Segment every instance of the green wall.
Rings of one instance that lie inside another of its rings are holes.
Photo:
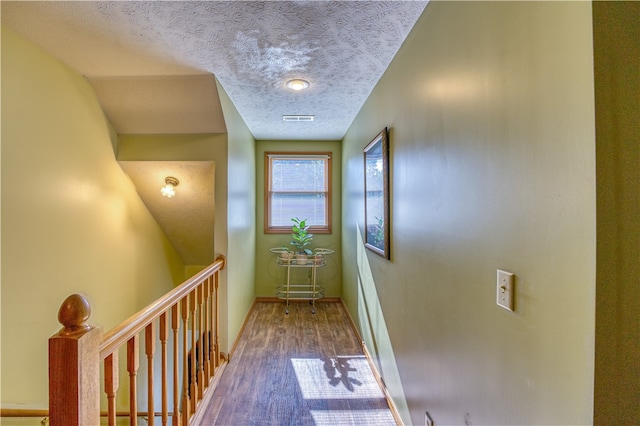
[[[264,181],[265,177],[264,160],[264,153],[268,151],[321,152],[332,152],[332,234],[315,234],[312,247],[319,247],[328,248],[336,251],[334,255],[327,256],[327,266],[318,269],[318,282],[324,286],[328,297],[341,297],[341,291],[341,196],[341,145],[339,141],[257,141],[255,166],[256,172],[256,260],[255,293],[256,297],[275,297],[275,289],[277,285],[282,284],[285,276],[284,268],[278,267],[275,255],[269,252],[269,248],[274,247],[289,246],[291,239],[290,234],[264,234]],[[298,282],[305,282],[306,277],[300,277]]]
[[[359,113],[343,141],[343,294],[406,424],[423,424],[426,410],[437,424],[590,424],[593,418],[595,267],[595,140],[591,4],[586,2],[431,2]],[[363,204],[362,149],[384,126],[390,127],[391,177],[391,261],[386,260],[362,248]],[[516,312],[507,311],[496,305],[496,269],[505,269],[516,274]]]
[[[215,217],[214,248],[215,256],[224,255],[227,260],[227,265],[220,275],[220,344],[223,351],[229,351],[239,331],[254,298],[255,208],[255,142],[250,132],[221,85],[217,87],[225,121],[226,133],[216,134],[138,135],[121,135],[118,150],[118,160],[195,161],[215,161],[214,201],[215,205]],[[188,265],[187,274],[192,275],[206,266]]]
[[[184,280],[184,266],[171,245],[138,196],[131,182],[116,162],[113,147],[117,137],[104,116],[92,90],[83,77],[11,31],[2,27],[2,104],[1,157],[2,206],[1,215],[2,237],[1,308],[2,330],[2,408],[48,408],[48,338],[62,327],[57,321],[57,312],[64,299],[72,293],[85,292],[92,306],[91,323],[101,326],[107,331]]]
[[[640,2],[594,2],[593,9],[594,35],[597,162],[597,274],[596,337],[594,423],[598,425],[627,424],[640,424],[640,24]]]
[[[254,279],[255,273],[256,222],[255,218],[256,204],[256,195],[255,191],[256,179],[255,161],[256,156],[255,141],[237,110],[220,84],[218,82],[218,91],[226,125],[228,138],[228,151],[226,169],[226,179],[222,188],[216,180],[216,252],[226,254],[228,264],[223,273],[227,283],[226,294],[221,292],[226,299],[228,327],[227,335],[221,335],[222,345],[228,352],[234,342],[255,297]],[[226,226],[224,236],[220,236],[218,231],[222,219]],[[226,252],[219,248],[226,246]],[[222,210],[224,216],[219,215]]]
[[[229,197],[230,167],[229,161],[230,153],[230,133],[219,134],[151,134],[119,135],[118,153],[116,158],[120,161],[212,161],[215,165],[214,189],[213,193],[215,214],[212,250],[215,257],[222,255],[228,258],[227,267],[220,273],[219,290],[220,304],[220,345],[222,351],[227,352],[232,344],[238,329],[238,316],[246,313],[242,305],[228,310],[228,290],[234,292],[242,292],[253,288],[253,276],[249,279],[245,276],[235,277],[237,281],[230,290],[228,283],[228,273],[235,269],[233,262],[229,261],[230,241],[229,236],[230,229],[229,218],[235,216],[228,213],[229,208],[234,208],[239,213],[252,214],[253,210],[247,213],[247,209],[252,209],[252,203],[255,197],[251,190],[232,200],[240,204],[230,207]],[[235,164],[253,164],[253,138],[249,134],[247,138],[237,137],[232,149],[237,150],[249,148],[246,158],[241,155],[236,155],[237,159]],[[233,134],[246,130],[245,122],[230,119],[229,127]],[[186,265],[185,276],[190,277],[208,265]],[[243,179],[251,180],[253,170],[245,168],[239,172]],[[252,232],[254,224],[246,223],[243,228],[236,228],[234,232]],[[234,118],[233,106],[226,102],[224,107],[228,109],[227,114]],[[242,271],[248,273],[253,270],[250,263],[242,267]],[[222,88],[218,88],[218,94],[222,96],[223,92]],[[253,182],[246,188],[253,189]]]

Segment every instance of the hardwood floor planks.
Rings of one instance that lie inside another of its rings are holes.
[[[383,394],[372,373],[342,305],[335,302],[317,302],[315,316],[307,303],[290,303],[288,316],[284,312],[284,304],[276,302],[257,302],[250,313],[243,333],[202,418],[202,425],[242,426],[249,425],[372,425],[379,426],[396,424]]]

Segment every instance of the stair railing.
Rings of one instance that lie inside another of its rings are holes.
[[[154,425],[154,418],[159,415],[164,426],[169,424],[169,416],[173,426],[188,425],[221,363],[222,354],[219,349],[219,322],[218,295],[219,273],[225,266],[225,258],[221,255],[214,263],[105,334],[98,328],[88,324],[91,308],[85,297],[77,294],[69,296],[62,304],[58,317],[63,328],[49,339],[49,417],[51,426],[83,426],[100,424],[100,363],[104,364],[103,381],[107,402],[108,425],[116,425],[116,416],[123,414],[115,407],[120,378],[118,356],[119,348],[126,346],[126,367],[129,378],[129,423],[136,426],[139,417],[138,406],[137,375],[140,363],[141,340],[144,339],[143,351],[147,361],[147,420],[149,425]],[[157,383],[154,371],[157,339],[160,343],[160,374]],[[157,413],[154,404],[157,387],[160,391],[161,408]],[[169,390],[169,373],[172,377],[173,389]]]

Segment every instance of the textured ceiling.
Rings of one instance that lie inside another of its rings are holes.
[[[342,138],[352,121],[426,5],[425,1],[256,1],[196,1],[36,2],[2,2],[2,23],[44,48],[93,81],[110,77],[140,77],[215,74],[256,139],[335,140]],[[312,86],[304,92],[293,92],[285,87],[285,81],[294,77],[307,79]],[[282,122],[282,114],[315,114],[315,122]]]
[[[195,134],[226,133],[215,76],[229,96],[257,140],[340,140],[425,7],[426,1],[190,1],[71,1],[0,1],[2,23],[38,45],[85,76],[95,91],[105,113],[119,134]],[[139,194],[186,264],[209,264],[214,258],[214,199],[213,186],[214,164],[210,161],[120,161],[120,165],[132,180]],[[159,185],[170,174],[181,181],[174,199],[160,197]],[[287,89],[285,83],[294,77],[310,81],[310,88],[299,93]],[[282,122],[282,115],[315,115],[314,122]]]

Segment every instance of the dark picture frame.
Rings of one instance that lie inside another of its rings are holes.
[[[365,247],[386,259],[390,259],[390,233],[389,194],[389,145],[388,130],[386,126],[364,149],[364,166],[365,220]]]

